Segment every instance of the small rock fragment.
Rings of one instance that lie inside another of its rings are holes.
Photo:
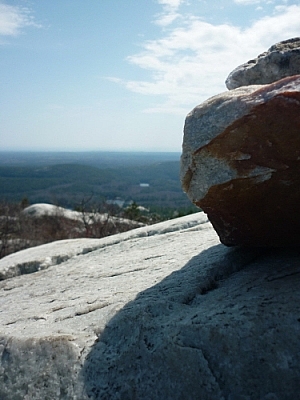
[[[229,90],[242,86],[272,83],[285,77],[300,74],[300,38],[298,37],[280,42],[270,47],[268,51],[261,54],[255,59],[243,64],[232,71],[226,80],[226,85]]]

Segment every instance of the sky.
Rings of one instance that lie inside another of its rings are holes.
[[[181,151],[185,116],[196,106],[210,97],[226,90],[225,81],[229,73],[236,67],[254,58],[275,43],[300,35],[300,5],[298,1],[278,0],[99,0],[0,0],[0,150],[65,151],[115,150],[120,151]]]

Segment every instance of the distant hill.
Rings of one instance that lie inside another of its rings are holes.
[[[146,207],[154,207],[178,209],[192,206],[186,195],[182,191],[179,179],[179,157],[171,153],[147,153],[147,156],[142,153],[134,153],[131,160],[128,153],[108,153],[98,154],[99,158],[97,167],[96,154],[84,153],[69,154],[69,159],[81,156],[80,163],[64,163],[52,164],[49,160],[61,159],[62,153],[47,154],[43,159],[41,153],[36,154],[31,158],[23,154],[18,158],[14,152],[14,159],[0,162],[0,200],[11,201],[20,201],[24,198],[28,199],[31,204],[35,203],[46,202],[73,208],[83,200],[93,196],[93,202],[108,200],[121,199],[128,203],[133,201]],[[168,157],[172,160],[163,160]]]
[[[149,165],[157,162],[174,161],[179,161],[180,157],[180,152],[103,152],[99,151],[81,152],[26,152],[0,151],[0,166],[20,166],[24,167],[29,166],[46,166],[60,164],[77,164],[94,166],[100,168],[110,168],[141,165]]]

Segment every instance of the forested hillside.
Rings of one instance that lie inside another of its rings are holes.
[[[19,202],[26,198],[30,204],[44,202],[61,205],[65,207],[74,208],[88,199],[93,199],[93,203],[120,200],[126,205],[133,201],[138,204],[153,210],[164,209],[177,210],[181,213],[187,212],[192,206],[186,195],[182,190],[179,179],[179,160],[165,161],[158,160],[158,156],[151,158],[149,154],[144,157],[137,154],[133,157],[110,153],[99,158],[97,167],[97,156],[89,157],[83,153],[82,159],[76,159],[73,153],[68,157],[82,163],[68,163],[52,164],[56,159],[48,154],[48,159],[38,158],[37,156],[25,159],[16,158],[13,165],[8,162],[0,164],[0,197],[2,201],[11,202]],[[168,157],[160,156],[162,160]]]

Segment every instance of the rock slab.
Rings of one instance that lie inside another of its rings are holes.
[[[82,240],[68,250],[72,241],[63,241],[22,251],[0,261],[0,267],[15,271],[13,276],[8,273],[0,283],[0,400],[89,399],[118,400],[122,399],[173,400],[231,400],[235,399],[289,400],[300,392],[300,317],[299,313],[300,291],[300,256],[298,250],[282,250],[229,248],[219,243],[218,237],[203,212],[102,239],[96,245],[94,238],[89,244],[89,239]],[[54,260],[41,270],[16,276],[17,266],[22,264],[26,254],[26,263],[42,263],[44,258]],[[59,244],[63,255],[69,256],[58,264],[53,262],[59,255]]]
[[[184,189],[193,203],[200,207],[205,211],[220,237],[221,242],[227,245],[268,246],[283,246],[300,245],[300,216],[298,209],[300,202],[300,75],[285,78],[269,85],[259,85],[243,87],[215,96],[195,108],[186,118],[181,163],[181,180]]]
[[[268,84],[286,77],[300,74],[300,38],[298,37],[280,42],[270,47],[268,51],[260,55],[255,59],[251,60],[235,69],[235,70],[231,72],[225,82],[228,89],[235,89],[242,86],[262,84]]]

